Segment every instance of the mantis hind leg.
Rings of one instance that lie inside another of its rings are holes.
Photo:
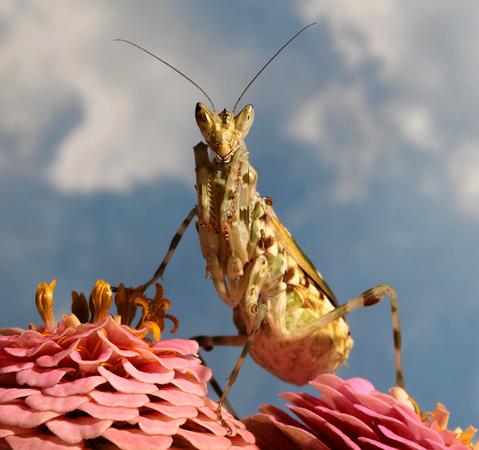
[[[345,316],[351,312],[361,308],[371,306],[381,302],[384,298],[389,297],[391,306],[391,314],[393,335],[394,355],[395,359],[396,385],[404,388],[404,377],[402,365],[401,350],[401,332],[397,297],[397,293],[390,285],[384,284],[373,287],[368,290],[310,323],[303,331],[307,333],[311,332],[315,329],[325,326],[341,317]]]
[[[150,287],[158,278],[162,277],[170,260],[174,253],[181,239],[186,231],[192,220],[197,214],[197,209],[195,205],[190,211],[178,228],[174,236],[171,241],[169,248],[165,256],[157,269],[151,279],[142,286],[142,290],[144,291]]]

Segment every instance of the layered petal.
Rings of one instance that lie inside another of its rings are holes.
[[[155,449],[182,447],[205,449],[256,449],[253,436],[240,421],[234,419],[227,411],[223,411],[223,416],[231,428],[231,437],[218,420],[215,412],[217,405],[207,397],[207,384],[212,372],[203,366],[196,354],[198,347],[196,342],[177,339],[150,344],[142,338],[147,333],[120,324],[110,316],[98,323],[81,324],[70,316],[66,317],[55,329],[51,324],[47,332],[41,328],[37,331],[12,329],[0,334],[0,448],[27,449],[39,448],[55,450],[92,448]]]
[[[285,406],[300,420],[295,419],[284,411],[272,406],[265,405],[260,408],[261,413],[244,420],[249,430],[255,435],[258,445],[263,449],[319,449],[390,450],[394,449],[417,450],[456,450],[474,448],[471,441],[475,430],[471,428],[463,432],[459,430],[452,431],[447,429],[447,411],[439,407],[438,411],[429,415],[420,415],[415,411],[407,393],[399,388],[392,388],[391,394],[379,393],[369,381],[358,378],[346,380],[331,374],[323,374],[310,383],[322,394],[317,397],[304,393],[285,393],[280,396],[291,402]]]

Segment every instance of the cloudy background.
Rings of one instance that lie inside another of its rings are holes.
[[[58,278],[56,301],[58,316],[68,308],[71,289],[88,292],[97,278],[134,285],[145,281],[158,265],[175,230],[195,202],[192,146],[200,139],[193,116],[195,102],[204,99],[198,91],[166,67],[128,46],[112,42],[117,36],[138,42],[184,70],[208,91],[218,109],[231,106],[251,76],[290,35],[312,20],[321,22],[292,44],[255,83],[244,100],[255,105],[256,121],[248,139],[252,162],[260,176],[260,192],[273,198],[277,212],[343,302],[377,283],[390,282],[399,293],[407,387],[423,409],[432,409],[436,401],[443,401],[452,412],[452,425],[479,424],[479,346],[476,335],[479,312],[479,98],[479,4],[474,0],[371,0],[367,2],[340,0],[208,2],[109,1],[59,2],[3,0],[0,4],[0,277],[2,309],[0,325],[25,325],[38,319],[33,306],[35,286],[40,281]],[[181,318],[180,337],[202,334],[233,334],[231,312],[220,302],[205,275],[194,227],[183,239],[164,280],[167,296],[174,301],[171,312]],[[357,346],[341,376],[367,376],[382,390],[394,383],[389,305],[385,303],[356,313],[349,319]],[[249,360],[230,398],[241,415],[253,413],[259,403],[274,402],[277,392],[292,388],[269,375]],[[224,381],[238,354],[237,349],[219,349],[205,357],[219,379]]]

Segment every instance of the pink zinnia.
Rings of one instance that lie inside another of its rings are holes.
[[[217,404],[207,397],[206,384],[211,376],[210,370],[202,365],[197,357],[198,345],[195,341],[175,339],[160,341],[150,344],[144,337],[150,332],[159,337],[163,318],[172,318],[163,312],[168,306],[159,289],[154,300],[150,302],[142,295],[133,299],[135,305],[143,306],[142,329],[135,329],[120,323],[121,317],[129,316],[128,323],[135,317],[136,307],[127,304],[135,293],[121,288],[116,302],[123,314],[114,318],[107,313],[112,300],[111,288],[101,280],[94,287],[89,308],[83,295],[74,294],[73,314],[64,317],[58,325],[54,321],[52,308],[54,283],[40,284],[37,293],[37,305],[44,321],[38,330],[2,329],[0,335],[0,448],[25,449],[77,449],[98,448],[141,449],[194,448],[203,449],[256,448],[252,434],[246,430],[243,424],[223,410],[223,415],[231,429],[231,436],[218,420],[215,411]],[[91,323],[81,323],[77,316],[87,320],[90,315]]]
[[[376,391],[373,385],[365,379],[355,378],[344,380],[333,374],[324,374],[309,383],[321,392],[320,398],[306,393],[284,393],[280,396],[290,402],[286,407],[298,417],[299,421],[274,406],[264,406],[260,408],[261,413],[244,420],[249,430],[255,434],[258,446],[263,449],[295,450],[300,449],[321,450],[332,449],[379,450],[403,449],[408,450],[437,450],[441,449],[456,450],[472,448],[479,448],[477,444],[473,447],[471,440],[476,431],[472,426],[464,431],[459,429],[452,431],[447,429],[448,412],[440,403],[433,413],[420,415],[415,411],[416,407],[403,389],[393,388],[390,395]]]

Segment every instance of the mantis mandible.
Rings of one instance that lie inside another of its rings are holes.
[[[389,296],[391,307],[397,386],[404,386],[401,359],[401,336],[396,291],[387,284],[378,285],[341,305],[324,279],[296,243],[290,233],[275,214],[271,199],[260,194],[256,189],[258,174],[249,161],[249,152],[244,141],[253,123],[254,114],[253,105],[248,105],[235,115],[236,107],[251,84],[280,52],[301,33],[314,24],[310,24],[291,37],[264,65],[243,91],[232,110],[216,113],[212,101],[203,89],[179,70],[147,50],[129,41],[120,40],[139,48],[167,65],[196,86],[210,101],[212,110],[197,102],[195,113],[196,122],[206,142],[200,142],[194,148],[196,179],[197,205],[190,211],[173,238],[163,261],[151,279],[140,288],[146,289],[162,276],[169,261],[188,226],[195,216],[201,250],[206,262],[206,272],[211,278],[218,294],[225,303],[233,308],[233,318],[239,334],[234,336],[196,336],[201,346],[208,349],[218,345],[243,346],[242,353],[229,377],[226,387],[218,403],[218,416],[221,420],[221,407],[235,380],[245,357],[249,353],[258,364],[282,380],[298,385],[303,385],[321,373],[334,372],[350,353],[353,343],[345,316],[355,310],[373,305]],[[213,153],[212,159],[208,154],[208,147]]]

